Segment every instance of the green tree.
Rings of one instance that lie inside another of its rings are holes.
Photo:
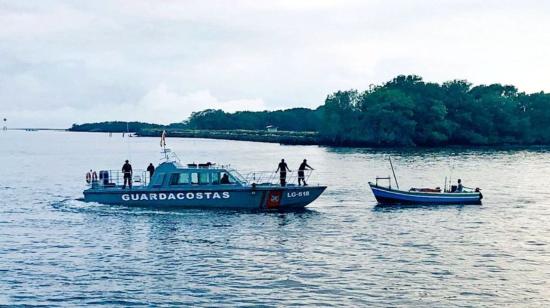
[[[414,145],[415,128],[417,124],[414,118],[414,101],[402,91],[397,89],[389,89],[382,87],[364,94],[361,101],[361,116],[362,127],[361,131],[355,133],[358,136],[362,136],[359,141],[377,145],[402,145],[407,146]]]

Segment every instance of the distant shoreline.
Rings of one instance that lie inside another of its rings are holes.
[[[502,148],[524,149],[535,148],[548,148],[550,145],[540,144],[507,144],[503,143],[499,144],[478,145],[464,144],[453,144],[442,146],[410,146],[388,145],[376,145],[356,142],[338,143],[327,140],[323,140],[317,132],[296,132],[282,131],[276,132],[258,131],[236,130],[223,130],[219,131],[213,130],[167,130],[167,137],[184,138],[195,138],[258,142],[277,143],[284,145],[313,145],[340,148],[363,148],[408,149],[414,149],[461,148],[465,149]],[[162,130],[156,131],[154,130],[146,130],[133,133],[139,137],[161,137]]]
[[[273,132],[254,130],[195,130],[188,129],[184,130],[167,130],[167,137],[188,138],[196,138],[215,139],[228,140],[243,141],[260,142],[277,143],[289,145],[322,145],[319,141],[319,134],[315,132],[295,132],[285,131]],[[136,136],[145,137],[159,137],[163,130],[149,129],[145,130],[141,130],[135,133]]]
[[[24,128],[19,127],[15,128],[7,128],[7,130],[11,130],[28,131],[65,131],[69,131],[68,129],[58,128]]]
[[[171,130],[167,130],[167,137],[174,138],[186,138],[209,139],[256,142],[277,143],[284,145],[312,145],[339,148],[364,148],[387,149],[423,149],[427,150],[434,149],[492,149],[496,148],[505,149],[531,149],[535,148],[546,149],[550,148],[550,144],[512,144],[510,143],[477,145],[467,144],[456,144],[432,146],[409,146],[387,145],[379,145],[355,143],[332,143],[327,140],[322,140],[317,132],[302,132],[282,131],[274,132],[250,130]],[[51,131],[66,132],[89,133],[99,133],[130,134],[136,137],[160,137],[163,130],[151,129],[147,129],[135,131],[115,131],[111,132],[96,130],[77,130],[54,128],[8,128],[8,130],[21,131]]]
[[[317,132],[301,132],[283,131],[271,132],[259,130],[195,130],[189,129],[173,130],[167,129],[167,138],[191,138],[210,139],[240,141],[276,143],[284,145],[312,145],[339,148],[367,148],[390,149],[439,149],[443,148],[454,149],[477,149],[492,148],[515,149],[549,148],[550,145],[540,144],[508,144],[504,143],[500,144],[476,145],[468,144],[463,145],[459,144],[455,144],[434,146],[409,146],[387,145],[378,145],[358,143],[333,143],[328,140],[323,140]],[[162,133],[163,129],[144,129],[142,130],[123,132],[117,131],[112,133],[121,134],[123,133],[132,134],[137,137],[160,137]],[[59,131],[77,132],[105,133],[111,133],[102,131],[74,131],[70,129],[63,130],[59,129]]]

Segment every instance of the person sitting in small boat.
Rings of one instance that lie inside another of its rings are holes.
[[[464,188],[461,181],[461,179],[458,179],[458,183],[456,191],[458,193],[464,192],[463,191]]]

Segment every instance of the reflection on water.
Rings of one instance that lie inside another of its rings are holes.
[[[276,169],[278,161],[283,157],[294,170],[304,158],[316,169],[310,183],[322,182],[330,188],[304,212],[277,213],[140,208],[81,203],[85,172],[91,168],[118,169],[127,158],[135,168],[145,168],[150,162],[157,163],[160,158],[157,138],[109,138],[107,134],[8,131],[0,134],[0,160],[0,304],[55,305],[225,305],[445,306],[450,305],[469,306],[476,305],[547,306],[550,256],[549,240],[550,196],[548,181],[550,152],[547,148],[519,149],[370,149],[330,148],[197,139],[169,139],[168,144],[187,162],[213,161],[227,163],[243,171]],[[390,175],[387,155],[392,156],[401,187],[418,186],[442,186],[446,176],[453,179],[462,178],[466,185],[483,188],[484,198],[482,206],[458,206],[378,207],[366,183],[375,177]]]

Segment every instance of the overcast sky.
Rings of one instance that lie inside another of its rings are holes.
[[[399,74],[419,74],[426,80],[439,82],[454,79],[467,79],[475,84],[500,83],[513,84],[525,92],[550,91],[550,1],[437,0],[353,1],[338,0],[220,1],[124,0],[64,1],[46,0],[32,1],[0,1],[0,117],[7,117],[11,127],[67,127],[74,123],[109,120],[136,120],[160,123],[180,122],[192,112],[208,108],[221,108],[227,111],[277,109],[301,106],[318,107],[329,93],[352,88],[361,90],[386,81]]]

